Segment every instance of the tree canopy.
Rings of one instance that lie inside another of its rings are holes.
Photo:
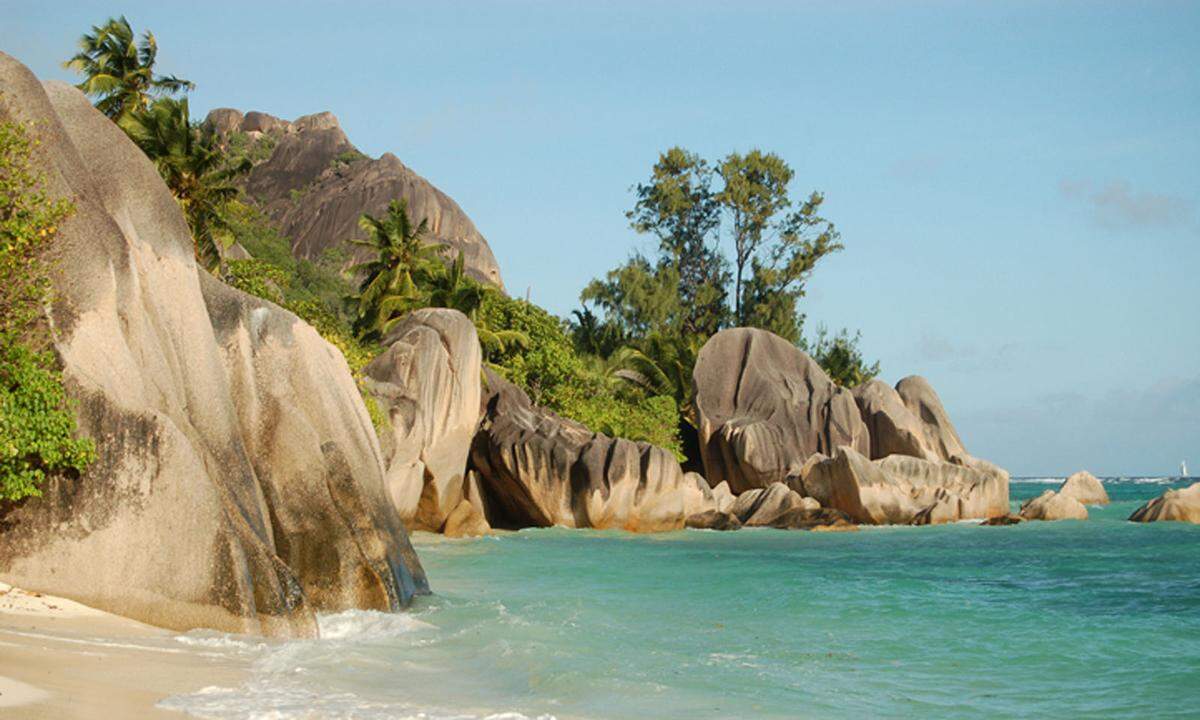
[[[94,100],[97,108],[111,119],[119,120],[136,111],[146,110],[152,98],[172,95],[192,89],[193,83],[175,76],[159,75],[154,72],[158,51],[157,41],[150,31],[144,32],[139,42],[126,17],[122,16],[93,27],[91,32],[83,35],[79,41],[79,52],[64,63],[64,67],[80,72],[85,78],[76,86]]]

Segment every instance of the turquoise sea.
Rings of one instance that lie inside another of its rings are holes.
[[[1200,526],[1177,523],[1135,524],[1124,520],[1139,504],[1182,482],[1165,479],[1108,479],[1111,506],[1091,509],[1088,522],[1027,523],[1012,527],[951,526],[874,528],[848,533],[815,533],[764,529],[722,533],[692,530],[659,535],[547,529],[458,542],[420,534],[415,542],[436,593],[403,616],[356,612],[324,617],[322,640],[270,643],[197,632],[176,639],[179,643],[251,656],[254,671],[246,686],[214,687],[164,703],[207,718],[588,718],[600,720],[659,718],[797,718],[1196,717],[1200,712]],[[1061,482],[1013,481],[1013,505]]]

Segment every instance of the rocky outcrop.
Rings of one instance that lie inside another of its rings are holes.
[[[176,629],[206,627],[233,632],[300,635],[315,633],[314,611],[358,608],[396,611],[429,587],[383,487],[381,455],[367,413],[342,356],[304,323],[282,309],[226,287],[196,269],[188,226],[150,161],[74,88],[57,82],[43,87],[21,64],[0,53],[0,120],[31,122],[41,142],[34,157],[51,196],[70,198],[75,210],[57,237],[54,303],[48,320],[68,391],[77,404],[80,432],[95,439],[99,458],[82,477],[50,479],[42,495],[6,509],[0,521],[0,579],[30,589],[59,595],[146,622]]]
[[[1106,505],[1110,502],[1109,497],[1101,481],[1087,471],[1079,471],[1067,478],[1058,490],[1058,494],[1071,497],[1085,505]]]
[[[234,132],[271,136],[276,143],[268,158],[253,167],[246,183],[247,191],[262,203],[283,234],[292,240],[295,255],[316,260],[327,248],[341,248],[354,253],[363,251],[348,244],[347,240],[364,236],[357,223],[362,214],[383,215],[390,200],[404,198],[414,221],[427,220],[429,224],[427,241],[446,244],[449,258],[463,252],[465,270],[474,277],[503,288],[499,267],[488,243],[456,202],[389,153],[373,160],[359,152],[340,127],[336,117],[327,112],[306,116],[291,122],[253,111],[242,117],[238,111],[225,108],[212,111],[205,122],[212,130],[227,136]]]
[[[815,453],[832,454],[837,447],[845,445],[864,455],[870,453],[870,438],[851,393],[835,385],[811,358],[778,336],[759,329],[741,328],[720,331],[705,344],[697,359],[693,375],[700,447],[705,473],[710,483],[727,482],[735,494],[769,485],[799,474],[807,459]]]
[[[421,309],[408,314],[385,336],[385,351],[365,368],[367,388],[390,419],[390,426],[381,432],[388,492],[403,521],[413,529],[441,531],[448,518],[466,498],[465,475],[469,450],[480,416],[481,390],[481,351],[474,324],[459,311],[446,309]]]
[[[925,446],[938,459],[959,465],[970,465],[970,457],[966,451],[938,396],[927,380],[919,376],[909,376],[900,380],[896,386],[896,392],[909,410],[919,421],[924,434]]]
[[[669,451],[646,443],[607,437],[533,405],[522,390],[488,371],[483,420],[471,448],[471,467],[477,473],[487,520],[492,527],[510,529],[559,525],[578,528],[613,528],[641,532],[681,529],[687,516],[715,508],[716,498],[697,474],[685,476],[678,461]]]
[[[805,498],[781,483],[774,483],[767,487],[747,491],[738,496],[729,511],[736,517],[743,526],[766,526],[776,517],[784,512],[798,507],[814,509],[815,501],[805,502]]]
[[[1008,510],[1008,475],[998,469],[993,472],[895,455],[873,462],[850,447],[840,447],[833,457],[815,464],[800,481],[803,491],[825,507],[841,510],[856,522],[870,524],[932,524],[974,518],[985,518],[1006,514]]]
[[[1200,483],[1195,483],[1186,488],[1168,490],[1139,508],[1128,519],[1136,522],[1179,521],[1200,524]]]
[[[1023,503],[1019,512],[1020,517],[1026,520],[1056,521],[1061,520],[1088,520],[1088,512],[1086,507],[1073,497],[1053,490],[1046,490],[1042,494]]]
[[[797,493],[815,498],[822,507],[842,510],[858,523],[936,523],[1006,514],[1008,507],[1008,473],[967,453],[938,396],[926,380],[913,375],[900,381],[894,389],[875,379],[851,391],[836,386],[811,358],[779,337],[762,330],[743,328],[719,332],[701,349],[693,375],[702,459],[710,482],[728,482],[735,493],[746,493],[781,481]]]

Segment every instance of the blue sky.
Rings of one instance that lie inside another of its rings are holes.
[[[796,169],[795,194],[821,189],[847,248],[817,269],[804,308],[812,323],[861,329],[867,355],[881,360],[885,380],[922,373],[937,387],[969,449],[1020,474],[1066,473],[1084,467],[1103,474],[1165,474],[1185,458],[1200,463],[1200,2],[620,3],[527,2],[497,3],[142,3],[0,3],[0,46],[45,78],[70,78],[59,66],[86,27],[120,12],[159,37],[161,69],[195,80],[194,112],[227,105],[287,116],[333,110],[352,140],[372,156],[390,150],[459,201],[491,243],[510,289],[566,315],[586,282],[649,243],[628,229],[629,187],[645,177],[658,152],[676,143],[712,158],[757,147],[778,152]]]

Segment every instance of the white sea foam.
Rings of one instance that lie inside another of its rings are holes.
[[[350,610],[344,612],[318,616],[318,626],[321,639],[328,640],[352,640],[361,638],[372,639],[395,637],[421,631],[436,629],[436,626],[418,619],[409,613],[385,613],[374,611]]]
[[[293,683],[274,683],[258,681],[239,688],[208,686],[190,694],[172,697],[160,702],[158,707],[182,712],[194,717],[227,720],[297,720],[315,718],[328,720],[557,720],[553,715],[528,716],[517,712],[467,714],[419,708],[406,704],[370,701],[348,692],[318,693]]]

